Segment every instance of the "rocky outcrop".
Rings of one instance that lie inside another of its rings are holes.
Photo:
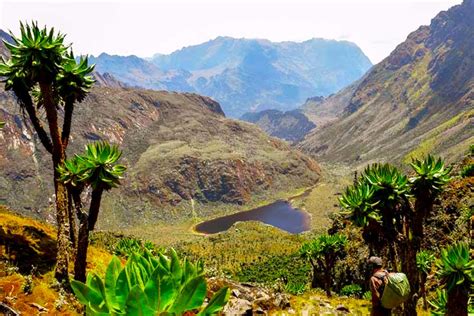
[[[268,314],[271,312],[286,310],[291,308],[290,300],[291,296],[287,294],[274,291],[270,289],[248,283],[240,283],[227,279],[222,279],[212,278],[208,280],[208,290],[213,293],[225,286],[230,288],[231,292],[229,301],[224,310],[224,315],[241,315]]]

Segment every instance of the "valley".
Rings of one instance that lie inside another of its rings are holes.
[[[269,314],[274,315],[368,315],[378,307],[370,302],[377,298],[367,280],[382,266],[407,280],[409,291],[392,310],[394,315],[466,315],[474,311],[470,297],[473,280],[474,129],[474,0],[464,0],[415,30],[382,61],[374,65],[356,44],[343,40],[310,39],[303,42],[237,38],[224,36],[166,54],[157,54],[149,58],[103,54],[87,59],[74,56],[61,35],[33,23],[22,25],[18,39],[0,30],[0,146],[0,313],[87,315],[160,315]],[[382,258],[383,265],[367,262],[373,255]]]

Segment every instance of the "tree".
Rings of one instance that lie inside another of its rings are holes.
[[[416,254],[420,251],[423,234],[423,226],[426,219],[430,215],[435,199],[444,185],[449,179],[450,168],[445,168],[442,160],[429,156],[422,160],[413,160],[411,166],[414,171],[414,176],[409,179],[396,168],[388,164],[374,164],[366,168],[359,180],[352,186],[348,188],[340,199],[343,215],[356,225],[363,228],[363,237],[371,249],[371,252],[376,251],[379,256],[385,250],[392,263],[392,268],[397,269],[401,268],[407,275],[410,282],[413,295],[404,305],[404,315],[416,315],[416,304],[418,299],[419,281],[416,259]],[[411,201],[412,195],[414,199],[414,208]]]
[[[99,215],[101,200],[103,192],[118,186],[126,168],[122,165],[116,164],[121,156],[121,152],[117,146],[111,146],[106,142],[98,142],[87,145],[85,154],[81,155],[77,155],[73,158],[67,160],[57,168],[60,175],[60,181],[66,185],[71,193],[79,223],[79,228],[76,257],[74,268],[76,280],[86,282],[86,268],[89,234],[94,228]],[[92,188],[90,205],[88,214],[83,209],[83,204],[81,198],[82,193],[88,186]]]
[[[68,283],[68,251],[71,247],[69,238],[70,230],[68,193],[63,183],[59,181],[59,176],[57,169],[65,160],[74,107],[77,102],[81,102],[94,82],[90,76],[94,66],[89,66],[86,58],[81,58],[79,62],[75,60],[72,51],[64,42],[64,35],[51,29],[40,29],[36,23],[20,25],[21,36],[17,38],[12,33],[13,43],[4,42],[10,53],[10,60],[0,62],[0,77],[4,77],[5,89],[13,91],[21,110],[27,113],[30,121],[44,148],[51,156],[53,164],[56,211],[56,216],[58,228],[57,242],[58,248],[55,275],[58,281]],[[45,111],[49,134],[40,115],[41,111]],[[61,128],[59,115],[62,108],[64,112],[64,120]]]
[[[328,297],[331,297],[332,272],[338,258],[342,257],[344,253],[344,249],[347,243],[347,238],[343,235],[339,234],[329,235],[324,234],[313,240],[302,245],[299,251],[300,256],[310,262],[313,270],[312,287],[316,287],[317,281],[317,276],[318,272],[323,274],[324,280],[323,286]]]
[[[425,250],[423,250],[416,254],[416,259],[417,267],[419,272],[420,284],[420,294],[423,299],[423,307],[426,311],[428,308],[428,304],[426,296],[426,284],[427,278],[432,268],[433,263],[435,259],[434,254]]]
[[[437,273],[445,287],[447,292],[446,313],[448,315],[468,316],[468,304],[470,289],[474,282],[474,260],[471,260],[468,243],[460,242],[441,250],[441,257],[436,264],[438,269]]]

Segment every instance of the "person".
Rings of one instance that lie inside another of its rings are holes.
[[[383,268],[383,259],[374,256],[369,258],[368,262],[372,268],[372,275],[370,279],[370,288],[372,296],[372,307],[371,316],[391,316],[391,310],[384,308],[381,304],[381,300],[387,276],[388,276],[388,271]]]

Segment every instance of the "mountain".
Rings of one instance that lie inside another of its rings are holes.
[[[474,0],[466,0],[461,4],[439,13],[428,26],[422,26],[411,34],[385,59],[374,67],[357,83],[323,102],[306,106],[303,112],[317,114],[318,108],[326,111],[333,107],[335,116],[322,128],[317,127],[299,144],[299,148],[324,160],[355,163],[359,163],[376,160],[407,161],[411,158],[432,152],[443,155],[451,160],[458,159],[474,140]]]
[[[7,33],[0,29],[0,58],[3,57],[5,57],[4,58],[8,56],[8,51],[6,47],[4,45],[2,41],[11,42],[12,42],[12,40],[11,36]]]
[[[288,191],[288,187],[299,188],[314,184],[319,178],[319,168],[315,161],[281,141],[268,136],[252,124],[232,120],[225,117],[218,103],[209,98],[194,94],[120,88],[95,87],[83,103],[76,106],[72,130],[72,139],[68,155],[82,151],[85,143],[105,139],[120,146],[123,151],[122,161],[128,168],[122,186],[104,195],[101,225],[110,227],[162,220],[171,221],[196,216],[209,217],[217,210],[221,213],[227,209],[255,201],[271,198],[271,194]],[[0,87],[0,118],[7,123],[0,133],[0,175],[0,203],[9,205],[27,215],[47,218],[55,213],[48,207],[48,197],[52,197],[50,158],[44,151],[28,125],[24,124],[21,113],[12,96]]]
[[[186,47],[168,55],[158,54],[147,60],[134,56],[114,56],[103,54],[91,58],[92,62],[96,63],[97,71],[109,73],[129,85],[153,89],[162,89],[185,92],[195,92],[212,97],[222,104],[225,113],[232,117],[239,117],[247,112],[269,109],[291,110],[297,107],[308,97],[316,94],[327,95],[335,92],[359,78],[371,67],[370,61],[355,44],[345,41],[314,39],[299,43],[293,42],[274,43],[267,40],[251,39],[238,39],[227,37],[219,37],[213,40],[198,45]]]
[[[283,112],[278,110],[266,110],[258,112],[250,112],[245,114],[240,118],[243,120],[257,125],[270,135],[276,137],[293,142],[301,140],[309,131],[313,129],[316,125],[308,119],[308,117],[299,110],[295,110]]]

